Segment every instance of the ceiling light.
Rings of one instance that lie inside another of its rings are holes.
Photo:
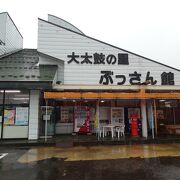
[[[5,90],[6,93],[20,93],[22,91],[18,90]]]
[[[15,100],[29,100],[29,98],[12,98]]]

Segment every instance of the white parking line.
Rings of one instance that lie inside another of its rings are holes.
[[[4,154],[0,154],[0,159],[4,158],[7,154],[8,156],[8,153],[2,153]]]

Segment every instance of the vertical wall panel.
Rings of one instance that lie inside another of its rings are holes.
[[[1,55],[18,50],[22,49],[23,47],[23,38],[15,25],[10,17],[8,13],[1,13],[0,16],[0,39],[6,44],[4,45],[0,45],[0,55]]]
[[[0,42],[1,40],[4,44],[5,43],[6,33],[6,21],[7,17],[6,13],[1,13],[0,16]],[[6,51],[6,47],[4,45],[0,44],[0,55],[4,54]]]
[[[38,133],[39,117],[39,97],[40,93],[39,90],[31,90],[30,93],[30,105],[29,120],[29,134],[28,138],[29,140],[38,139]]]
[[[142,136],[146,138],[148,137],[147,126],[147,121],[146,106],[146,100],[145,99],[141,99],[141,109],[142,123]]]

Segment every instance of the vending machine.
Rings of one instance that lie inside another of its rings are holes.
[[[76,106],[74,110],[74,132],[77,133],[89,133],[91,132],[90,125],[90,107],[84,106]]]

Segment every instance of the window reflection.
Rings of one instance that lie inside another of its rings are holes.
[[[29,104],[29,92],[27,91],[11,90],[6,90],[5,93],[5,104],[10,105],[16,104],[15,105],[19,104],[23,105],[25,104]]]
[[[1,102],[2,102],[1,106],[2,108],[2,115],[4,115],[3,120],[3,129],[2,127],[3,133],[3,138],[27,138],[28,134],[29,113],[29,91],[23,90],[5,90],[5,102],[3,107],[3,96],[3,95],[0,96],[2,100]],[[1,90],[0,92],[2,95],[4,91]],[[3,108],[4,106],[4,110]]]
[[[0,140],[1,138],[2,125],[2,121],[3,109],[3,97],[4,91],[1,92],[0,90]]]

